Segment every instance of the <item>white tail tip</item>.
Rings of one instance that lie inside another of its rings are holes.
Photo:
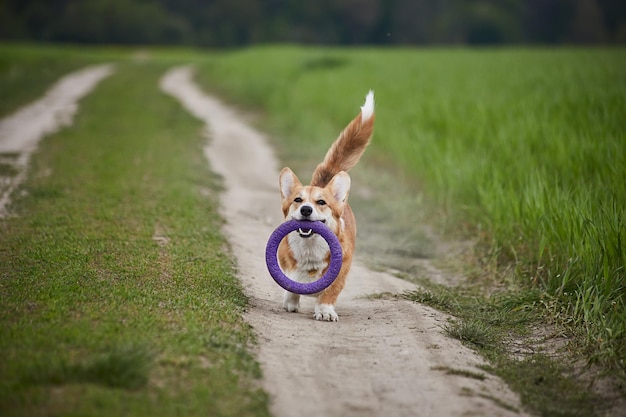
[[[374,113],[374,93],[371,89],[366,96],[365,102],[363,106],[361,108],[361,121],[364,122],[366,121],[372,117]]]

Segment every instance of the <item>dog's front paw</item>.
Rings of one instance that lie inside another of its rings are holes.
[[[330,304],[317,304],[315,307],[315,311],[314,316],[316,320],[325,321],[329,321],[338,322],[338,316],[334,309],[334,306]]]
[[[300,297],[298,294],[294,294],[287,291],[285,291],[283,299],[283,307],[286,311],[291,312],[298,312],[299,310],[299,303]]]

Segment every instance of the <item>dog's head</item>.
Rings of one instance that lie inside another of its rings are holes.
[[[290,168],[284,168],[280,174],[279,180],[282,203],[282,209],[286,220],[299,220],[322,221],[337,235],[342,227],[342,216],[347,201],[351,183],[350,176],[344,171],[337,173],[325,187],[304,186]],[[309,237],[313,234],[310,230],[299,230],[300,237]]]

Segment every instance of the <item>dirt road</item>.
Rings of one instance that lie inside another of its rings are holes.
[[[224,229],[238,263],[238,274],[251,301],[251,308],[245,317],[258,334],[258,356],[264,372],[263,386],[271,396],[271,411],[275,417],[302,416],[519,416],[519,401],[500,380],[477,368],[483,361],[472,351],[442,333],[441,327],[446,321],[446,316],[425,306],[391,297],[374,297],[382,293],[398,293],[415,288],[412,284],[384,273],[367,270],[357,259],[337,306],[339,323],[319,322],[312,319],[314,299],[304,299],[299,313],[287,313],[281,309],[282,291],[268,275],[264,262],[264,249],[267,238],[280,221],[277,161],[263,136],[244,123],[237,113],[201,91],[194,83],[192,68],[180,67],[168,72],[161,80],[162,90],[177,98],[187,110],[207,124],[208,143],[205,152],[212,169],[223,177],[226,189],[221,198],[221,210],[227,221]],[[449,374],[448,370],[465,370],[484,375],[485,379]]]
[[[87,94],[103,79],[111,74],[115,68],[111,65],[106,64],[84,68],[65,76],[49,89],[43,97],[20,109],[11,115],[0,120],[0,164],[10,167],[10,175],[3,176],[0,171],[0,218],[7,215],[6,207],[10,201],[12,193],[25,178],[26,172],[31,155],[42,138],[57,131],[62,127],[70,125],[77,108],[78,101]]]

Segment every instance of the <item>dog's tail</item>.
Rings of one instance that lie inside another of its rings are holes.
[[[370,141],[373,131],[375,115],[374,114],[374,93],[370,90],[367,95],[364,104],[361,108],[361,112],[350,122],[331,146],[324,159],[316,168],[312,176],[311,185],[321,187],[325,187],[335,175],[341,171],[347,171],[356,165],[361,157]]]

